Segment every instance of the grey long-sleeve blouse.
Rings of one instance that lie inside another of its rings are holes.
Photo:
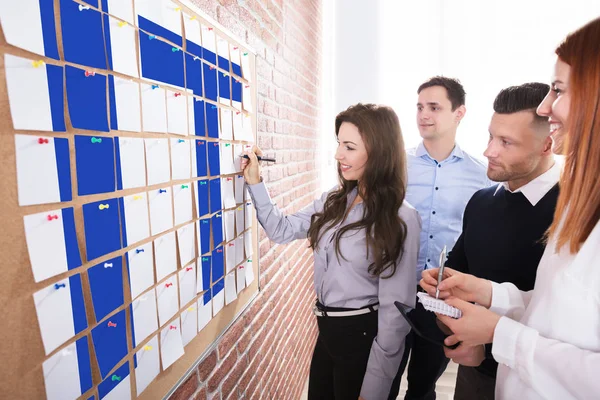
[[[372,259],[367,257],[366,239],[364,230],[345,234],[340,241],[340,249],[343,257],[336,257],[333,235],[339,227],[358,221],[362,216],[363,204],[359,203],[351,210],[345,221],[324,233],[314,254],[314,283],[317,296],[322,305],[334,307],[359,308],[379,302],[380,306],[378,317],[378,333],[372,346],[360,395],[366,400],[379,399],[387,399],[392,382],[397,372],[403,355],[405,338],[411,328],[394,306],[394,301],[399,301],[414,308],[416,293],[414,279],[420,243],[421,220],[417,211],[405,201],[397,213],[407,225],[407,235],[404,245],[404,254],[397,264],[397,269],[394,275],[387,279],[374,277],[367,271]],[[257,218],[269,238],[277,243],[284,244],[297,239],[306,239],[311,217],[314,213],[322,211],[328,192],[300,211],[292,215],[285,216],[272,202],[264,184],[260,183],[255,185],[247,185],[257,213]],[[356,190],[349,196],[348,207],[352,204],[357,194]]]

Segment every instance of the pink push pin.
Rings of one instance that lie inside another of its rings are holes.
[[[86,69],[85,74],[86,77],[95,76],[95,72],[93,71],[87,71]]]

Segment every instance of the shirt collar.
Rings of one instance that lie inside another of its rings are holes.
[[[539,176],[513,192],[510,190],[507,182],[503,182],[499,183],[494,194],[495,195],[501,187],[512,193],[522,192],[529,202],[534,206],[554,187],[559,180],[561,171],[561,166],[556,160],[554,164],[550,169]]]
[[[423,141],[421,141],[418,146],[416,150],[415,154],[417,157],[428,156],[428,157],[433,159],[429,154],[427,150],[424,145]],[[460,158],[464,158],[464,153],[458,144],[459,143],[455,143],[455,146],[448,159],[452,159],[454,157]]]

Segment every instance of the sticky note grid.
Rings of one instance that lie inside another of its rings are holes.
[[[423,305],[426,310],[451,317],[457,319],[461,317],[462,315],[461,311],[458,309],[445,303],[443,299],[436,299],[432,297],[425,293],[416,293],[419,300]]]

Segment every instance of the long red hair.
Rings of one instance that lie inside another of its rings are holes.
[[[558,57],[570,66],[569,89],[571,93],[571,100],[568,120],[566,128],[565,153],[565,167],[560,180],[560,192],[553,222],[549,231],[550,235],[554,234],[557,242],[557,250],[568,243],[570,252],[577,253],[600,219],[600,18],[594,20],[567,36],[556,50]]]

